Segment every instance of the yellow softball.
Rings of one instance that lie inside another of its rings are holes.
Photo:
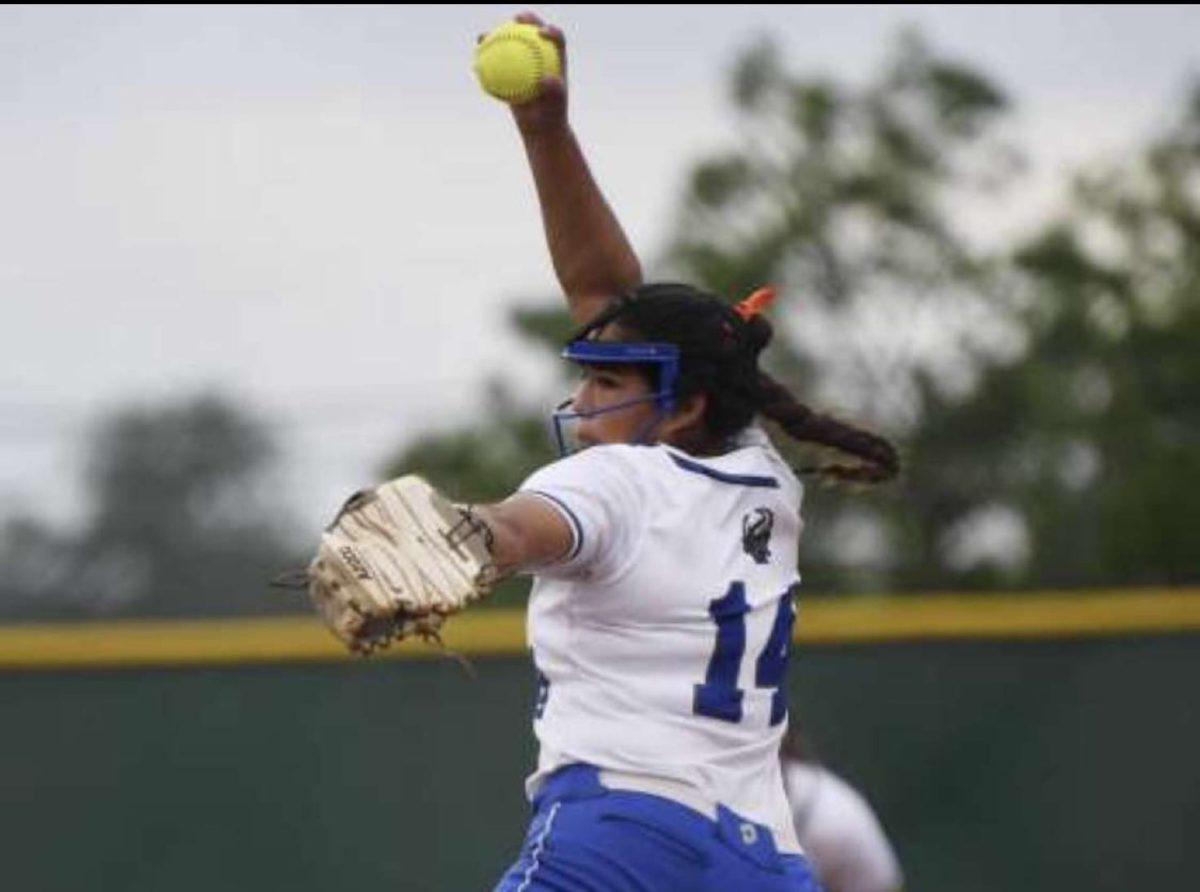
[[[561,76],[561,62],[556,45],[541,35],[537,26],[510,21],[491,32],[476,46],[473,68],[480,85],[489,94],[509,104],[521,104],[536,98],[539,92],[541,79],[548,76]]]

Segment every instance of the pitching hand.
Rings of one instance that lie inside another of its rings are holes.
[[[515,22],[537,26],[541,35],[556,45],[559,53],[562,72],[561,77],[548,76],[541,81],[541,92],[536,98],[528,102],[510,106],[519,130],[530,132],[565,126],[567,122],[567,59],[565,38],[561,28],[546,24],[536,13],[524,12],[514,16]]]

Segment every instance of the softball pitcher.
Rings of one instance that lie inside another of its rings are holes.
[[[834,448],[846,459],[818,470],[828,478],[875,482],[895,476],[898,464],[890,443],[807,408],[757,366],[773,333],[763,314],[771,295],[763,291],[735,306],[683,283],[643,284],[639,262],[593,179],[567,119],[565,78],[550,78],[535,100],[512,108],[532,169],[554,268],[579,329],[562,354],[580,369],[581,383],[553,419],[565,457],[535,473],[507,501],[474,509],[488,530],[491,555],[501,573],[530,572],[535,578],[527,619],[538,683],[533,723],[541,751],[526,785],[534,816],[519,857],[498,883],[497,892],[656,890],[794,892],[819,888],[797,840],[780,768],[779,751],[787,720],[784,685],[793,627],[803,486],[755,421],[770,418],[788,436]],[[566,53],[561,32],[526,14],[517,20],[536,25]]]

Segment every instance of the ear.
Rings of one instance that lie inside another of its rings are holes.
[[[667,419],[663,421],[660,430],[660,439],[668,443],[686,448],[690,444],[701,442],[707,437],[703,421],[707,408],[708,399],[705,393],[694,394],[683,401]]]

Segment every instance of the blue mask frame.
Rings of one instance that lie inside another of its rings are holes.
[[[605,342],[589,340],[580,340],[569,343],[561,354],[563,358],[582,365],[651,363],[659,367],[658,388],[654,393],[600,409],[586,412],[569,411],[564,408],[571,405],[570,400],[563,404],[553,414],[552,418],[556,442],[560,456],[570,455],[572,451],[567,444],[563,429],[564,423],[583,418],[590,418],[624,409],[640,403],[654,402],[658,410],[649,424],[639,433],[634,442],[641,443],[663,418],[676,409],[675,387],[679,376],[680,352],[677,345],[666,343],[636,342]]]

